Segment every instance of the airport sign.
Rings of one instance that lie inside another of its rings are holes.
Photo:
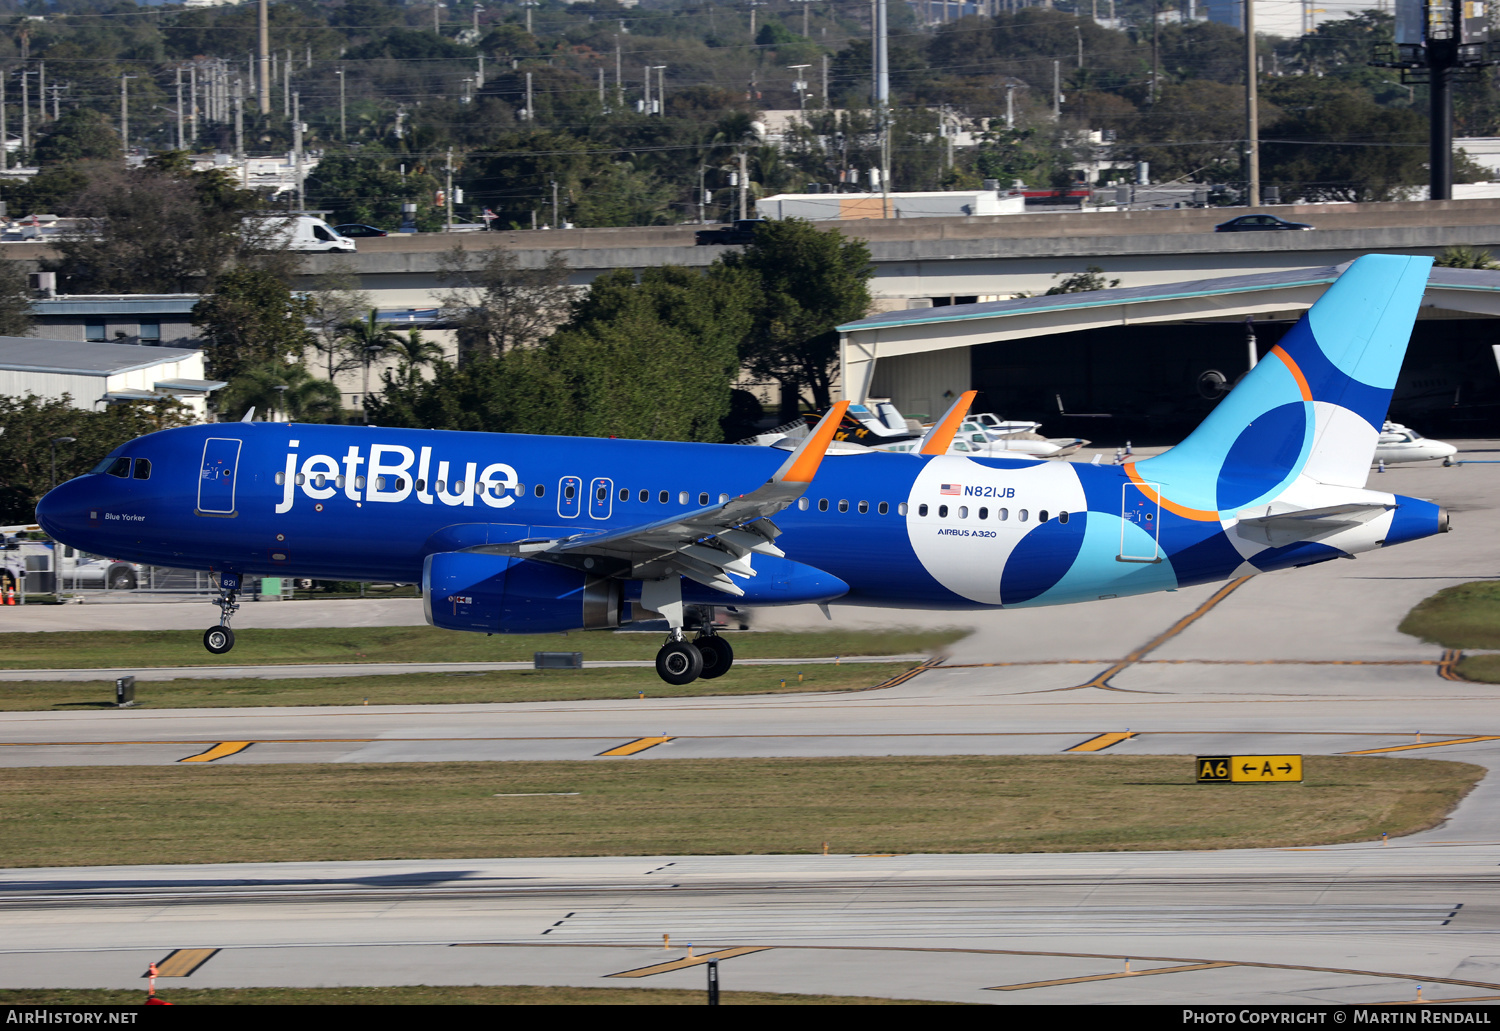
[[[1197,783],[1234,783],[1299,782],[1303,780],[1302,755],[1243,755],[1239,756],[1196,756]]]

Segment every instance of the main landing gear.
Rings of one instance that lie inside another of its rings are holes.
[[[220,589],[216,602],[220,609],[221,615],[219,624],[205,631],[203,639],[204,646],[211,654],[222,654],[229,652],[234,646],[234,634],[229,625],[230,620],[239,607],[237,599],[240,586],[239,574],[223,573],[220,577]]]
[[[729,643],[713,631],[711,610],[700,610],[699,634],[691,643],[685,638],[682,628],[674,628],[656,657],[656,666],[659,676],[668,684],[683,685],[699,678],[712,679],[726,674],[733,663],[733,650]]]
[[[694,641],[688,641],[684,634],[687,611],[681,597],[681,579],[673,575],[663,580],[642,582],[642,603],[645,608],[661,613],[667,619],[670,630],[668,638],[656,657],[656,670],[663,681],[675,685],[685,685],[701,677],[710,679],[725,675],[733,664],[733,650],[729,643],[716,634],[713,627],[712,607],[694,606],[693,614],[698,634]]]

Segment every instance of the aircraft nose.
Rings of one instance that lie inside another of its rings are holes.
[[[53,488],[39,500],[36,509],[37,522],[48,535],[58,540],[66,540],[72,532],[88,525],[87,500],[81,497],[74,482],[70,481]]]

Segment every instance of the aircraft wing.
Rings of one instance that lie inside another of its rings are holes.
[[[750,557],[755,553],[783,557],[773,540],[782,532],[769,518],[800,499],[814,477],[850,402],[837,402],[770,479],[753,491],[717,504],[678,513],[666,518],[611,531],[586,532],[565,537],[483,545],[472,549],[546,560],[588,569],[601,575],[621,575],[645,580],[678,574],[734,597],[744,593],[731,578],[755,576]]]
[[[1275,547],[1308,540],[1316,540],[1367,522],[1389,510],[1393,506],[1375,502],[1345,504],[1312,509],[1295,510],[1252,517],[1242,512],[1235,531],[1245,539]]]

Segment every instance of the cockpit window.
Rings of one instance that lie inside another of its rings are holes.
[[[106,471],[111,475],[123,478],[127,478],[130,476],[132,463],[128,457],[119,457],[114,460]]]
[[[151,462],[147,459],[142,458],[134,460],[134,478],[142,480],[149,479],[151,472]]]
[[[116,460],[112,455],[104,458],[94,467],[90,470],[90,474],[101,474],[107,471]]]

